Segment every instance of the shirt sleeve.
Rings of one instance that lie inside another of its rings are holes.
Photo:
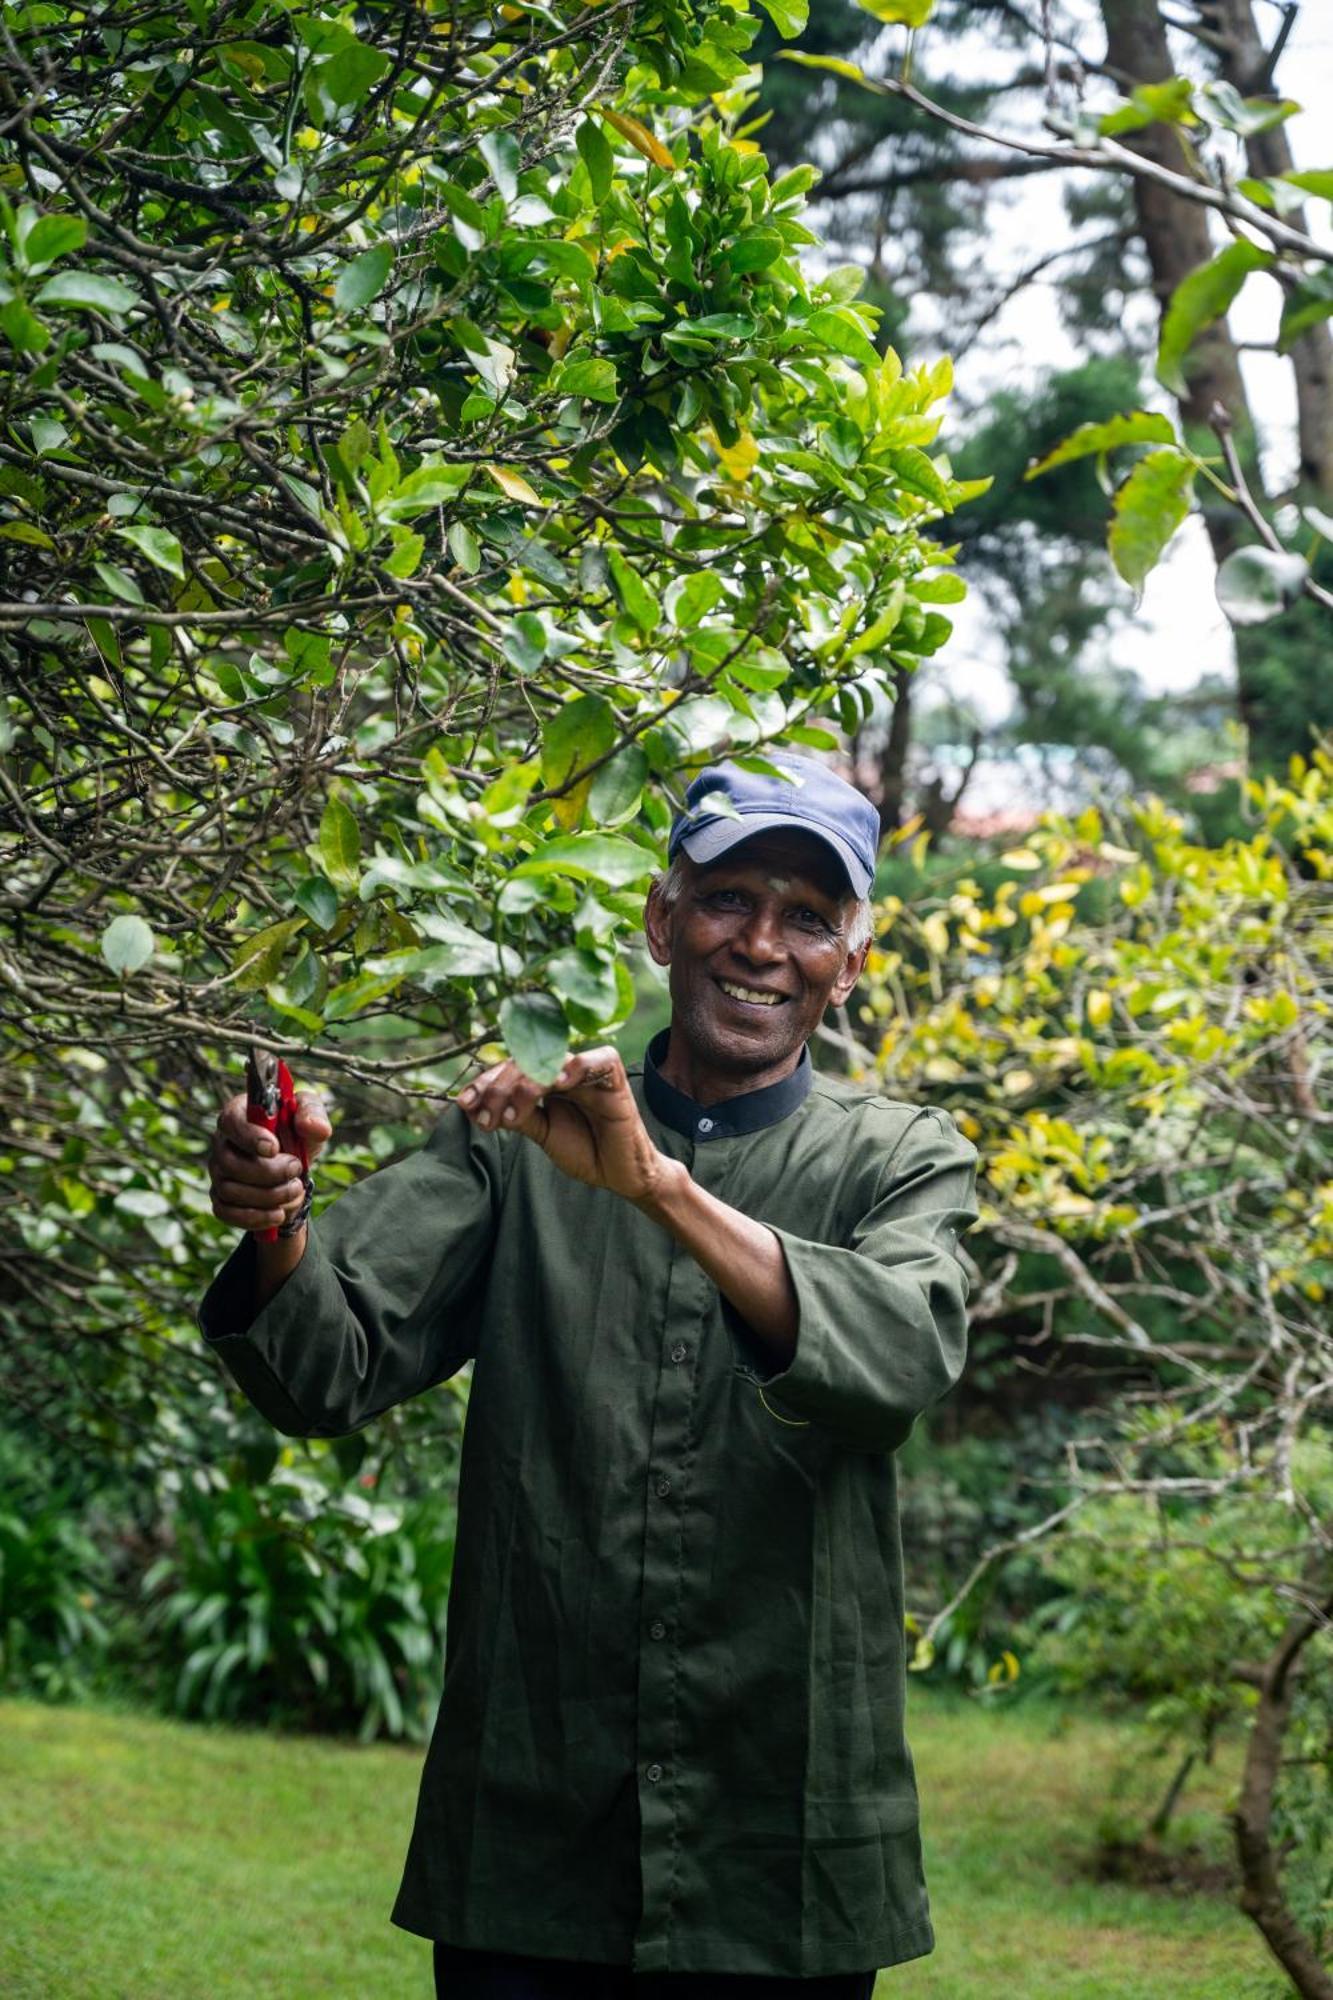
[[[476,1351],[480,1299],[495,1237],[503,1186],[503,1143],[499,1134],[482,1134],[451,1104],[417,1152],[367,1175],[342,1193],[309,1225],[303,1259],[263,1308],[255,1312],[256,1245],[247,1232],[210,1284],[196,1314],[201,1333],[251,1403],[277,1429],[290,1436],[339,1437],[455,1373]]]
[[[796,1292],[799,1318],[795,1354],[784,1370],[763,1377],[764,1396],[781,1415],[827,1427],[850,1449],[894,1451],[908,1436],[918,1415],[949,1390],[961,1375],[966,1356],[968,1279],[956,1253],[957,1237],[977,1220],[976,1185],[977,1152],[946,1112],[929,1108],[919,1111],[895,1146],[878,1179],[873,1200],[844,1245],[812,1242],[775,1226]]]

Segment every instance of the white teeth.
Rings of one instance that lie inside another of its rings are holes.
[[[750,989],[723,980],[718,982],[725,993],[742,1000],[770,1006],[778,1004],[783,996],[777,994]]]

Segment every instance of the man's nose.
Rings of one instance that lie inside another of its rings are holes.
[[[756,963],[768,963],[781,956],[783,948],[781,923],[777,912],[764,909],[753,909],[735,937],[735,947],[741,955]]]

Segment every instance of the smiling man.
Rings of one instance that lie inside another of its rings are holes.
[[[822,765],[782,753],[790,781],[715,764],[692,783],[644,915],[650,952],[670,972],[671,1024],[631,1069],[608,1047],[573,1056],[545,1090],[505,1062],[463,1088],[418,1152],[365,1178],[307,1226],[289,1162],[262,1154],[239,1097],[222,1111],[210,1158],[215,1213],[251,1233],[286,1214],[291,1234],[270,1245],[248,1232],[202,1301],[200,1327],[250,1399],[283,1432],[311,1437],[345,1433],[475,1361],[463,1450],[444,1686],[394,1922],[434,1941],[436,1990],[448,2000],[741,1999],[869,2000],[876,1971],[932,1950],[913,1769],[903,1732],[905,1623],[894,1453],[920,1412],[952,1386],[964,1363],[966,1285],[955,1242],[975,1218],[975,1152],[943,1111],[888,1100],[814,1071],[806,1045],[827,1007],[847,999],[864,965],[878,824],[873,808]],[[317,1148],[331,1130],[316,1100],[306,1099],[306,1132]]]

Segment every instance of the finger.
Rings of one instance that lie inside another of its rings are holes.
[[[521,1074],[511,1060],[487,1070],[459,1093],[460,1106],[473,1122],[484,1129],[493,1129],[497,1123],[513,1079]]]
[[[312,1091],[297,1091],[296,1096],[297,1108],[294,1120],[298,1131],[307,1140],[323,1144],[332,1136],[332,1125],[327,1106],[319,1094]]]
[[[620,1052],[610,1045],[568,1057],[552,1087],[563,1092],[582,1088],[615,1089],[628,1084]]]
[[[300,1204],[305,1194],[302,1181],[288,1178],[272,1187],[265,1188],[229,1179],[218,1182],[213,1192],[214,1208],[243,1209],[264,1213],[281,1212]]]
[[[544,1133],[547,1121],[544,1112],[535,1117],[545,1089],[520,1070],[495,1106],[497,1124],[533,1136]]]
[[[215,1181],[229,1180],[238,1181],[248,1187],[281,1185],[285,1181],[300,1177],[300,1163],[290,1154],[282,1153],[263,1158],[244,1152],[226,1139],[219,1139],[211,1162]]]
[[[218,1115],[217,1128],[238,1150],[255,1155],[276,1153],[278,1149],[276,1138],[264,1128],[249,1121],[246,1115],[247,1097],[243,1094],[238,1094],[227,1101]]]

